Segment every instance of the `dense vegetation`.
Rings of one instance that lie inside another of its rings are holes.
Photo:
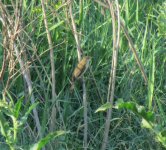
[[[0,150],[32,149],[61,150],[67,149],[72,150],[86,149],[133,150],[143,149],[144,150],[158,150],[166,148],[166,80],[166,1],[162,0],[124,0],[106,1],[92,0],[69,1],[61,0],[57,1],[51,0],[44,1],[32,0],[33,1],[23,0],[4,0],[0,2],[0,120]],[[70,91],[72,74],[80,58],[85,56],[90,56],[91,58],[89,67],[83,76],[75,81],[74,91]],[[106,131],[106,119],[109,126],[108,131]],[[117,63],[115,69],[113,64]],[[113,71],[117,76],[112,75]],[[107,117],[110,112],[110,117]],[[106,141],[103,140],[105,136]]]

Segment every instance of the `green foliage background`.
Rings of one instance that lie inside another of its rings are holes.
[[[56,1],[48,0],[46,6],[46,10],[49,28],[54,46],[56,86],[57,99],[51,100],[50,68],[50,58],[47,37],[43,20],[43,13],[41,7],[41,2],[36,0],[29,1],[23,0],[22,13],[22,21],[24,25],[23,36],[28,59],[31,63],[30,68],[31,79],[33,83],[33,93],[36,99],[39,103],[37,107],[42,125],[42,135],[45,136],[49,134],[48,125],[53,104],[58,104],[59,108],[56,117],[56,130],[66,130],[71,132],[57,139],[57,149],[61,150],[66,149],[82,149],[83,135],[83,115],[81,82],[77,81],[74,92],[70,94],[70,81],[73,70],[77,63],[76,43],[73,35],[70,20],[67,16],[67,8],[62,0]],[[123,98],[124,101],[133,101],[148,108],[156,114],[156,123],[162,126],[166,124],[165,103],[166,97],[166,10],[166,2],[163,0],[134,0],[120,0],[120,11],[121,18],[124,22],[134,43],[149,79],[148,87],[146,87],[129,45],[122,30],[121,33],[116,82],[115,97],[115,103],[118,98]],[[109,76],[112,54],[112,28],[110,12],[102,7],[94,1],[88,0],[83,0],[82,4],[75,0],[73,3],[73,13],[77,27],[78,32],[81,32],[81,47],[85,54],[92,57],[91,62],[91,68],[97,84],[96,88],[91,75],[88,70],[85,75],[87,88],[88,102],[88,142],[89,149],[99,149],[102,141],[105,121],[106,118],[105,113],[95,113],[96,109],[106,102]],[[147,150],[151,149],[158,150],[163,149],[162,145],[153,138],[153,134],[141,127],[139,118],[134,114],[125,110],[113,110],[113,117],[111,124],[108,147],[109,150],[122,149],[142,149]],[[37,142],[35,125],[32,116],[29,116],[25,125],[18,134],[18,141],[17,145],[26,149],[35,142]],[[17,74],[12,79],[8,91],[13,98],[14,104],[21,96],[25,96],[25,84],[21,74]],[[4,87],[7,80],[8,71],[6,70],[4,78],[0,85],[0,92],[4,91]],[[5,139],[0,135],[0,149],[9,149],[5,144]],[[30,106],[30,102],[26,103],[23,102],[20,115],[25,113],[24,109]],[[3,58],[3,48],[0,44],[0,68]],[[52,150],[54,142],[50,141],[47,148]],[[98,88],[102,96],[102,100],[98,97],[97,88]],[[12,1],[2,1],[10,5]],[[2,44],[2,34],[0,34],[0,41]],[[3,30],[0,24],[0,33]],[[9,13],[13,13],[11,8]],[[16,68],[19,69],[19,63]]]

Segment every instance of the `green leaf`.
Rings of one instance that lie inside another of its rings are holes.
[[[151,124],[147,121],[144,119],[143,118],[141,124],[142,122],[142,127],[147,128],[152,130],[153,128]]]
[[[8,91],[6,92],[8,97],[9,97],[10,101],[10,103],[11,101],[13,105],[14,103],[13,99]],[[4,99],[5,99],[5,98],[4,97]]]
[[[148,87],[148,101],[149,105],[148,103],[149,110],[152,110],[152,106],[154,93],[154,85],[155,81],[154,83],[155,79],[155,55],[154,50],[153,50],[151,55],[150,66],[149,76]],[[154,48],[153,49],[155,49],[155,46],[153,46]]]
[[[13,114],[13,109],[12,109],[10,104],[9,104],[5,101],[0,101],[0,112],[1,112],[8,116],[13,117],[14,117]]]
[[[23,117],[22,116],[19,122],[19,126],[23,125],[27,120],[28,117],[31,112],[38,104],[38,103],[39,102],[35,103],[29,107],[28,111],[27,111]]]
[[[30,149],[31,150],[39,150],[43,147],[50,141],[53,139],[58,137],[69,132],[64,131],[57,131],[49,134],[44,138],[43,138],[32,146]]]
[[[163,137],[161,133],[160,133],[155,135],[157,136],[155,137],[158,141],[162,143],[162,144],[166,149],[166,137],[164,135]]]
[[[146,120],[150,122],[154,122],[154,113],[150,111],[146,112],[145,107],[137,104],[138,103],[132,102],[124,102],[121,100],[119,101],[118,101],[115,108],[120,109],[127,109],[131,111],[137,115],[138,115]]]
[[[61,21],[59,22],[51,27],[50,26],[49,31],[56,29],[58,27],[64,23],[64,21]],[[46,31],[42,33],[38,36],[38,38],[43,35],[46,34]]]
[[[17,102],[15,105],[14,112],[15,117],[18,118],[20,111],[21,107],[24,97],[23,95]]]
[[[143,114],[140,115],[145,118],[145,119],[149,121],[154,122],[155,117],[153,112],[150,111],[146,112]]]
[[[106,111],[106,110],[111,108],[112,106],[113,105],[109,102],[106,103],[100,107],[94,112],[96,113],[102,111]]]
[[[120,109],[125,108],[123,109],[128,109],[134,112],[135,114],[137,112],[137,108],[135,103],[133,102],[124,102],[123,99],[120,98],[120,100],[119,98],[116,104],[115,108]]]
[[[7,137],[7,132],[9,129],[9,125],[3,114],[0,112],[0,130],[1,134],[5,137]]]
[[[79,25],[81,25],[83,18],[83,1],[80,1],[79,16]]]

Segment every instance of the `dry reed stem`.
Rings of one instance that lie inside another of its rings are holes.
[[[2,66],[0,73],[0,81],[4,79],[3,78],[7,64],[8,62],[6,61],[8,61],[7,58],[7,48],[6,50],[7,41],[5,35],[6,34],[8,33],[4,32],[5,28],[3,26],[3,34],[2,32],[3,38],[3,44],[2,45],[4,49],[3,55],[3,59]]]
[[[114,92],[115,88],[116,72],[117,63],[118,55],[119,42],[120,34],[120,27],[118,23],[118,32],[115,30],[117,30],[115,25],[116,23],[114,11],[113,3],[108,0],[107,1],[107,2],[109,6],[110,13],[112,18],[113,41],[113,48],[112,63],[112,67],[111,67],[109,83],[108,88],[108,92],[107,101],[109,101],[113,106]],[[103,140],[101,148],[101,150],[105,150],[107,145],[109,132],[110,126],[110,121],[112,117],[112,108],[110,108],[107,112],[107,116],[105,126],[105,128]],[[117,40],[118,38],[118,42]]]
[[[144,79],[146,86],[148,82],[147,74],[146,76],[146,74],[142,63],[138,56],[137,52],[134,46],[134,44],[129,34],[127,29],[121,19],[120,20],[120,25],[123,30],[128,41],[132,51],[134,55],[135,61],[136,59],[137,65],[138,65],[140,70],[142,74],[142,76]],[[107,9],[109,8],[108,5],[107,5],[104,3],[98,0],[93,0],[102,6]],[[118,17],[115,12],[115,17],[117,18]]]
[[[84,113],[84,133],[83,144],[84,150],[87,150],[88,146],[88,122],[87,118],[88,120],[87,113],[88,113],[87,106],[87,101],[86,86],[84,76],[82,78],[83,97],[83,101]],[[77,30],[74,19],[72,9],[72,0],[69,5],[69,12],[72,24],[73,32],[73,34],[75,38],[77,49],[78,61],[82,60],[81,59],[82,51],[81,52],[80,40],[81,40],[78,36]]]
[[[50,51],[50,55],[51,69],[51,79],[52,83],[51,81],[52,85],[51,83],[52,87],[52,103],[54,99],[55,101],[57,96],[57,95],[55,91],[56,91],[55,86],[56,86],[55,75],[55,71],[54,58],[53,43],[52,45],[51,35],[48,28],[47,18],[46,13],[45,6],[44,2],[46,1],[42,0],[41,0],[43,15],[44,19],[44,23],[47,35],[48,42]],[[54,104],[53,104],[51,113],[51,117],[50,130],[51,131],[55,130],[56,116],[56,109]]]
[[[0,0],[0,10],[2,15],[4,15],[3,18],[3,20],[6,26],[5,26],[7,30],[7,34],[5,35],[8,35],[10,39],[8,42],[10,43],[8,44],[12,46],[18,61],[21,69],[21,71],[26,82],[28,87],[28,93],[31,97],[30,99],[32,104],[36,103],[35,102],[35,99],[33,93],[32,82],[28,73],[28,68],[25,68],[25,63],[22,59],[20,55],[19,49],[18,48],[16,44],[16,40],[19,43],[24,43],[18,38],[19,32],[16,33],[16,30],[13,31],[12,29],[13,25],[18,28],[18,23],[12,21],[14,20],[10,18],[12,18],[8,12],[7,8],[4,5]],[[34,118],[36,125],[38,133],[41,139],[41,127],[38,115],[37,109],[35,107],[33,110]],[[18,21],[20,16],[14,16],[18,19]],[[22,49],[23,48],[20,44],[20,48]]]

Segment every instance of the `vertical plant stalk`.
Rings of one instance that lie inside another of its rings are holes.
[[[88,119],[87,115],[88,111],[87,106],[87,101],[86,86],[84,77],[84,75],[82,79],[83,81],[83,85],[82,83],[83,89],[83,100],[84,114],[84,140],[83,138],[84,144],[84,150],[87,150],[88,146],[88,138],[87,140],[88,136]]]
[[[138,65],[140,69],[146,85],[147,85],[148,81],[147,75],[146,74],[142,63],[138,56],[137,52],[134,46],[134,44],[129,34],[127,29],[121,19],[120,21],[120,25],[123,30],[128,41],[131,49],[134,55],[135,61],[136,59],[137,65]],[[93,0],[102,6],[107,9],[109,9],[109,6],[102,2],[98,0]],[[115,17],[117,18],[118,17],[115,12]]]
[[[82,54],[81,49],[80,42],[77,32],[76,26],[73,15],[72,8],[72,0],[69,5],[69,11],[71,19],[73,31],[73,33],[76,43],[77,50],[78,60],[79,62],[81,60],[81,56]]]
[[[134,55],[136,61],[141,71],[143,77],[146,85],[148,84],[148,79],[146,74],[142,63],[138,56],[138,55],[134,46],[134,44],[130,36],[129,35],[128,31],[127,30],[121,20],[120,24],[121,22],[121,26],[124,31],[124,32],[129,43],[131,49]]]
[[[55,98],[56,99],[57,96],[55,90],[56,92],[55,85],[56,87],[55,75],[55,71],[54,58],[53,43],[52,45],[51,35],[48,29],[48,26],[46,12],[45,7],[44,0],[41,0],[43,14],[45,27],[46,29],[47,37],[50,51],[50,55],[51,67],[51,73],[52,89],[52,102]],[[55,105],[53,105],[51,116],[51,122],[50,129],[52,132],[55,128],[56,116],[55,117],[56,111]]]
[[[4,79],[3,78],[5,71],[7,63],[7,37],[6,39],[7,32],[5,27],[4,26],[2,27],[3,33],[2,32],[3,38],[3,46],[4,50],[3,55],[3,60],[2,67],[0,73],[0,81]]]
[[[31,95],[31,98],[30,99],[32,104],[36,103],[35,102],[35,99],[33,93],[32,94],[33,89],[32,86],[32,82],[28,73],[27,68],[26,69],[23,61],[22,59],[21,59],[19,51],[15,43],[13,43],[14,47],[14,50],[17,58],[19,62],[22,73],[25,80],[27,84],[28,90],[29,95]],[[41,137],[39,138],[42,138],[41,133],[40,135],[41,131],[41,127],[38,115],[37,109],[35,107],[33,110],[34,117],[36,124],[39,136]]]
[[[148,106],[149,110],[152,110],[152,106],[153,102],[154,91],[155,77],[155,55],[154,51],[155,47],[154,46],[152,52],[151,56],[151,60],[150,65],[151,65],[149,77],[148,90]]]
[[[118,53],[119,46],[120,34],[120,23],[119,14],[120,16],[118,6],[118,0],[116,0],[117,11],[118,17],[118,31],[116,32],[115,21],[115,17],[113,5],[109,0],[107,0],[108,5],[109,3],[109,8],[112,18],[113,37],[113,52],[112,61],[112,65],[110,73],[110,76],[108,88],[108,92],[107,101],[111,101],[109,102],[113,105],[114,94],[115,88],[116,72],[117,65]],[[110,108],[107,112],[107,116],[105,126],[105,128],[103,140],[101,148],[101,150],[105,150],[107,145],[109,132],[110,126],[110,121],[112,117],[112,108]]]
[[[87,110],[88,112],[87,107],[87,100],[86,87],[85,80],[83,76],[82,80],[83,94],[83,99],[84,115],[84,133],[83,144],[84,150],[87,150],[88,146],[88,121],[87,112],[88,114]],[[75,38],[77,49],[78,61],[82,60],[81,59],[82,51],[81,53],[80,38],[78,36],[76,27],[73,15],[72,8],[72,0],[69,5],[69,12],[71,19],[73,31],[73,34]]]

